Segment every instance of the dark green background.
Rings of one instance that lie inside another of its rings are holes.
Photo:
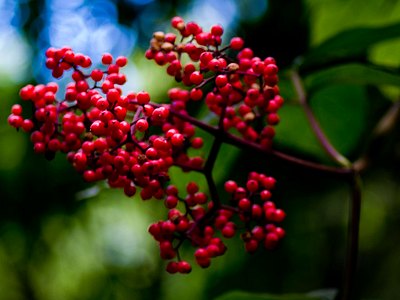
[[[172,276],[164,272],[164,262],[159,259],[157,245],[147,233],[147,225],[166,216],[163,204],[157,201],[143,202],[138,198],[127,199],[120,190],[110,190],[103,184],[92,186],[87,185],[60,154],[51,162],[34,155],[27,134],[13,130],[6,121],[11,105],[18,100],[18,88],[35,79],[33,66],[24,82],[10,80],[7,70],[0,70],[0,140],[0,299],[193,299],[212,299],[228,291],[239,290],[261,293],[302,293],[325,288],[339,288],[342,284],[349,196],[349,188],[344,181],[315,173],[228,146],[222,148],[213,174],[220,187],[229,177],[242,182],[249,171],[256,170],[274,176],[278,182],[274,195],[277,205],[288,213],[283,225],[288,234],[282,244],[272,252],[260,251],[253,255],[246,254],[239,238],[228,241],[228,251],[223,257],[215,259],[208,270],[195,267],[189,276]],[[310,103],[327,134],[339,151],[352,160],[357,159],[368,147],[372,130],[387,109],[399,99],[400,29],[384,27],[400,22],[400,1],[326,0],[271,0],[264,15],[257,19],[240,19],[236,31],[260,57],[275,56],[281,69],[281,90],[287,102],[280,114],[282,120],[277,130],[276,148],[296,156],[323,163],[332,164],[313,135],[287,76],[290,67],[303,61],[300,70],[310,94]],[[400,206],[399,175],[400,157],[399,126],[395,125],[392,131],[369,148],[371,165],[363,174],[363,202],[361,221],[359,268],[355,299],[398,299],[400,295]],[[156,69],[153,62],[143,60],[143,51],[152,32],[139,32],[138,46],[131,57],[139,71],[149,78],[143,87],[162,101],[171,81],[158,85],[166,78],[165,71]],[[21,6],[32,9],[21,32],[33,52],[37,51],[38,31],[34,29],[40,24],[43,1],[28,1]],[[175,14],[190,10],[190,1],[153,1],[155,22],[161,18],[167,20]],[[128,5],[126,1],[116,1],[120,23],[129,25],[142,15],[145,7]],[[373,39],[373,31],[352,33],[350,37],[340,36],[327,46],[318,48],[321,43],[343,31],[358,28],[382,28]],[[204,179],[198,174],[184,174],[172,169],[173,178],[182,185],[189,180],[197,180],[206,188]],[[393,73],[377,73],[366,66],[377,64],[390,68]],[[252,6],[252,1],[237,1],[241,8]],[[193,251],[189,246],[182,255],[189,260]],[[346,63],[354,64],[343,68],[326,70]]]

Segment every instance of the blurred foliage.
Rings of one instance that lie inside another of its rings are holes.
[[[239,238],[229,240],[227,253],[206,270],[195,268],[189,276],[167,274],[157,252],[157,247],[147,232],[147,225],[165,215],[163,204],[156,201],[144,202],[137,198],[129,199],[120,191],[110,189],[102,185],[90,186],[83,181],[61,155],[51,162],[34,155],[27,134],[16,132],[5,123],[12,103],[18,102],[18,90],[24,84],[40,79],[38,63],[16,66],[24,76],[11,75],[8,65],[0,64],[0,140],[0,298],[9,300],[28,299],[194,299],[245,299],[238,296],[220,296],[234,289],[261,294],[305,293],[323,288],[338,288],[342,284],[348,208],[348,187],[341,181],[228,146],[223,146],[213,174],[221,190],[224,180],[230,178],[241,180],[242,175],[254,170],[273,175],[279,181],[273,197],[288,214],[284,226],[288,234],[281,246],[273,252],[260,251],[253,255],[245,254]],[[287,102],[281,113],[281,123],[277,128],[276,149],[318,162],[331,163],[314,136],[300,106],[286,71],[292,66],[298,67],[304,77],[312,108],[329,138],[339,151],[354,161],[370,146],[370,136],[378,121],[399,96],[400,79],[400,1],[331,0],[209,1],[132,1],[110,1],[118,14],[115,20],[137,36],[135,44],[126,49],[114,47],[112,51],[135,51],[131,54],[133,65],[127,72],[131,88],[149,90],[156,101],[164,102],[166,90],[172,85],[162,69],[142,58],[153,29],[166,29],[169,18],[177,13],[197,17],[200,3],[214,15],[224,14],[219,5],[229,5],[243,10],[244,19],[237,10],[227,28],[228,34],[240,34],[259,56],[275,56],[282,71],[280,88]],[[371,165],[364,175],[357,299],[395,299],[399,296],[400,244],[400,175],[400,124],[379,141],[369,150]],[[43,33],[47,20],[45,5],[53,1],[15,1],[20,20],[18,42],[0,46],[0,51],[15,54],[18,44],[28,48],[23,57],[26,61],[41,57],[41,47],[50,44],[46,39],[52,32]],[[205,188],[204,177],[172,169],[172,176],[182,187],[188,180],[196,180]],[[264,297],[259,299],[317,299],[318,295],[310,296]],[[263,2],[265,9],[260,16],[255,14]],[[90,5],[100,7],[105,1],[92,1]],[[211,137],[202,132],[206,142],[211,143]],[[1,1],[0,5],[5,8],[11,1]],[[209,145],[198,154],[206,155]],[[80,1],[79,9],[87,2]],[[182,255],[190,258],[189,252]]]

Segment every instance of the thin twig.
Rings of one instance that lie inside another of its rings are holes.
[[[309,105],[304,87],[301,79],[297,71],[292,70],[291,74],[291,78],[299,98],[299,101],[304,110],[308,120],[318,140],[323,148],[330,157],[340,165],[344,167],[350,167],[351,163],[349,160],[336,150],[336,149],[331,143],[328,138],[325,134],[311,109]]]
[[[214,136],[219,135],[223,140],[222,142],[228,143],[228,144],[243,148],[252,149],[256,151],[267,155],[272,156],[298,166],[311,169],[316,171],[333,175],[337,175],[341,176],[345,174],[352,176],[353,170],[347,167],[335,167],[329,166],[298,158],[282,152],[280,151],[267,149],[256,143],[249,141],[243,139],[231,134],[224,132],[224,134],[219,134],[220,130],[218,128],[205,123],[189,115],[178,112],[171,109],[169,113],[180,119],[188,122],[200,128],[205,131]],[[163,105],[152,103],[150,104],[154,107],[160,107]]]
[[[354,179],[350,182],[352,198],[351,197],[350,205],[348,225],[348,237],[346,259],[346,265],[344,279],[344,283],[341,300],[349,300],[353,299],[354,290],[356,278],[357,265],[358,259],[359,235],[359,230],[361,207],[361,179],[358,173],[354,173]]]

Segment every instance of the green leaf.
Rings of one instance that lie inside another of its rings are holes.
[[[378,86],[382,85],[400,87],[400,73],[399,73],[387,68],[352,63],[337,66],[314,73],[305,78],[305,84],[309,92],[318,90],[325,86],[335,84],[340,84],[363,85],[369,84]]]
[[[323,42],[318,46],[313,49],[304,57],[300,67],[302,71],[319,65],[323,65],[329,62],[347,59],[353,59],[365,53],[366,49],[373,45],[382,41],[400,37],[400,23],[396,23],[391,25],[380,27],[356,28],[341,32]]]
[[[285,294],[281,295],[263,294],[258,294],[239,291],[233,291],[225,294],[216,298],[215,300],[326,300],[326,298],[322,298],[318,296],[312,296],[304,294]]]

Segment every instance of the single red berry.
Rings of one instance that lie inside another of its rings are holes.
[[[235,37],[231,39],[230,43],[230,47],[235,50],[241,50],[243,48],[244,44],[244,42],[242,38],[239,37]]]
[[[225,183],[224,187],[226,192],[230,193],[234,193],[236,191],[238,187],[235,181],[230,180],[226,182]]]
[[[276,63],[275,59],[271,57],[268,57],[264,59],[264,63],[265,65],[272,64],[276,64]]]
[[[145,132],[147,130],[149,126],[147,120],[143,119],[139,119],[136,123],[135,128],[140,132]]]
[[[119,100],[120,96],[120,92],[116,89],[114,88],[107,90],[107,96],[106,94],[107,100],[111,103],[113,103]]]
[[[271,232],[267,234],[264,241],[264,245],[266,249],[272,249],[276,246],[279,239],[278,235],[276,233],[272,232]]]
[[[109,107],[109,103],[106,98],[102,98],[98,99],[95,105],[99,110],[105,110]]]
[[[192,269],[190,264],[188,262],[184,261],[179,261],[178,264],[178,272],[185,274],[190,273]]]
[[[228,82],[228,79],[226,75],[218,75],[215,80],[215,82],[216,86],[222,88],[220,87],[224,87]]]
[[[11,109],[11,113],[15,115],[20,116],[22,113],[22,106],[18,104],[14,104]]]
[[[205,66],[207,66],[209,62],[213,59],[213,55],[212,52],[205,51],[207,52],[203,52],[200,56],[200,63]]]
[[[251,201],[247,198],[243,198],[239,200],[238,205],[239,209],[240,209],[244,211],[248,211],[250,210],[252,205]]]
[[[172,134],[171,141],[170,139],[172,145],[178,147],[182,146],[184,141],[184,136],[182,134],[178,133],[177,133],[173,135]]]
[[[257,240],[253,239],[249,239],[249,240],[245,242],[245,250],[250,253],[254,253],[257,250],[259,243]]]
[[[48,143],[48,145],[47,145],[49,150],[54,152],[58,151],[61,147],[61,143],[58,139],[54,138],[55,139],[51,139]]]
[[[275,230],[275,232],[278,236],[280,239],[284,237],[286,235],[285,230],[280,227],[277,227]]]
[[[266,201],[270,199],[272,194],[271,193],[270,191],[266,190],[262,190],[260,193],[260,197],[262,201]]]
[[[223,27],[220,25],[215,25],[211,27],[211,34],[215,36],[221,36],[223,33]]]
[[[190,76],[190,80],[193,84],[198,85],[202,82],[204,78],[203,79],[203,75],[198,71],[193,72]]]
[[[276,222],[282,222],[286,216],[286,213],[282,210],[280,209],[276,209],[274,213],[273,220]]]
[[[232,222],[228,222],[222,229],[221,231],[222,235],[226,238],[230,238],[234,236],[236,231],[235,228],[235,224]]]
[[[92,170],[85,170],[83,174],[83,176],[84,180],[88,182],[92,182],[96,181],[96,173]]]
[[[255,226],[252,230],[251,232],[253,237],[258,241],[260,241],[264,240],[265,236],[264,229],[262,226]]]
[[[275,125],[279,123],[280,119],[278,115],[279,114],[273,113],[269,113],[267,116],[267,120],[268,124],[273,125]]]
[[[102,62],[104,65],[108,65],[112,63],[113,59],[112,55],[108,53],[106,53],[102,55]]]
[[[201,148],[202,147],[204,142],[202,138],[200,137],[195,137],[191,142],[191,144],[192,148],[197,149]]]
[[[115,63],[120,67],[124,67],[127,63],[128,60],[127,59],[125,56],[119,56],[118,58],[117,56]]]
[[[45,153],[46,149],[46,147],[45,143],[39,142],[35,143],[34,144],[34,152],[37,154],[41,154]]]
[[[103,71],[102,71],[98,69],[94,69],[91,73],[91,77],[94,81],[98,81],[102,80],[103,76]]]
[[[174,44],[176,39],[176,35],[172,33],[166,33],[164,39],[165,41],[170,43],[173,44]]]
[[[178,16],[174,16],[176,17],[173,17],[171,21],[171,25],[173,28],[177,28],[177,30],[180,24],[184,24],[184,20],[180,17]]]
[[[210,60],[207,65],[208,69],[210,69],[210,70],[215,72],[219,70],[220,70],[221,66],[221,64],[219,60],[215,58],[214,58]]]
[[[192,195],[198,192],[199,190],[199,186],[194,182],[189,182],[186,187],[186,189],[188,193],[188,194],[192,194]]]
[[[170,209],[175,208],[177,205],[179,201],[177,197],[173,195],[168,195],[170,196],[167,196],[164,203],[167,208]]]
[[[247,181],[246,186],[246,187],[249,192],[256,192],[258,190],[259,186],[257,181],[255,180],[251,179]]]
[[[201,89],[193,88],[190,93],[190,98],[194,101],[198,101],[202,99],[203,95],[203,93]]]
[[[158,154],[157,150],[152,147],[151,147],[146,150],[145,155],[146,155],[148,159],[156,159],[158,158]]]
[[[269,75],[267,76],[276,75],[278,72],[278,67],[274,64],[269,64],[265,66],[264,71],[263,70],[264,75]]]
[[[34,126],[34,125],[33,121],[29,119],[25,119],[21,125],[22,129],[26,132],[31,132]]]
[[[253,204],[251,208],[251,214],[254,219],[260,219],[263,215],[263,208],[259,205],[257,204]]]
[[[262,182],[263,187],[269,190],[275,187],[276,181],[273,177],[267,177],[263,179]]]
[[[124,192],[126,196],[131,197],[135,195],[136,191],[136,187],[134,185],[128,184],[124,186]]]
[[[179,269],[178,264],[177,262],[172,261],[168,263],[166,267],[166,271],[171,274],[173,274],[177,273]]]
[[[207,250],[203,248],[200,248],[195,251],[194,255],[196,259],[199,258],[205,258],[209,257],[208,251]]]

